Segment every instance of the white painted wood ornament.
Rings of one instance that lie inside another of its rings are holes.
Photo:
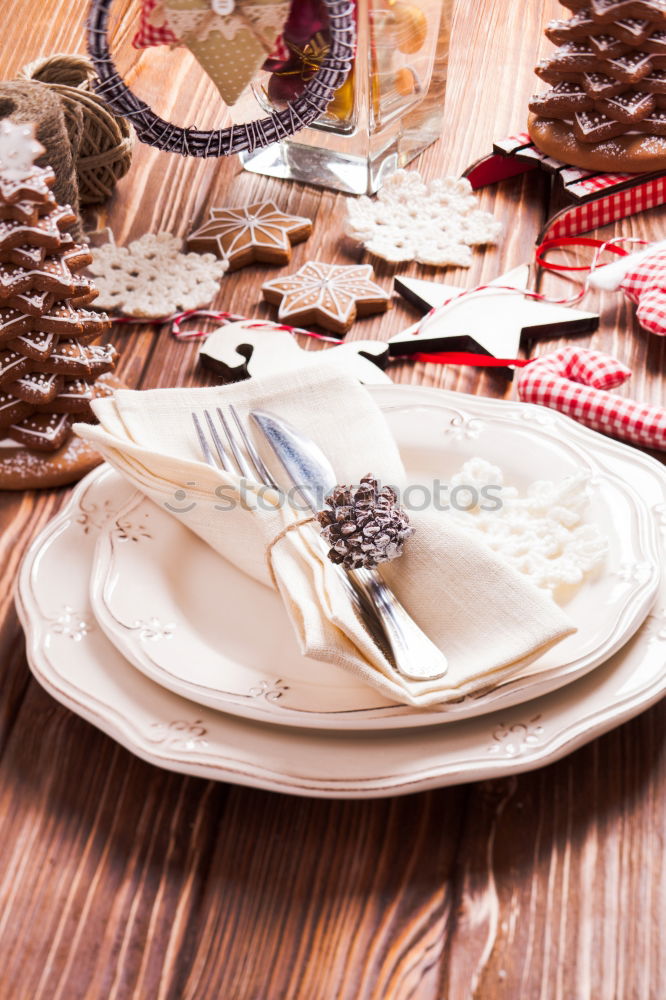
[[[597,268],[590,273],[588,281],[590,286],[603,291],[622,291],[628,299],[636,305],[636,313],[638,321],[642,327],[650,332],[661,336],[666,335],[666,240],[649,245],[634,253],[625,255],[609,264]]]
[[[323,350],[309,351],[301,348],[292,333],[274,324],[253,320],[245,320],[222,326],[209,336],[199,351],[199,359],[202,365],[218,374],[226,381],[237,381],[292,370],[314,363],[321,363],[344,367],[346,371],[354,375],[364,384],[390,384],[392,380],[383,370],[389,359],[388,345],[380,341],[352,341]]]
[[[488,283],[487,287],[458,299],[466,290],[458,287],[417,279],[395,277],[395,289],[421,310],[441,309],[422,323],[416,324],[391,339],[388,344],[391,357],[416,353],[467,352],[487,355],[493,358],[516,358],[520,348],[533,340],[586,333],[596,329],[600,320],[597,314],[537,300],[524,295],[522,290],[528,290],[529,265],[521,265]],[[502,372],[512,378],[513,368],[497,368]]]
[[[589,277],[589,283],[592,287],[602,290],[614,291],[620,289],[625,277],[646,259],[651,256],[666,251],[666,239],[643,247],[635,252],[621,256],[609,263],[599,267],[592,271]]]

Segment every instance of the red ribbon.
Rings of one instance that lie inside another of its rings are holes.
[[[440,352],[436,353],[415,353],[391,360],[409,360],[440,364],[467,365],[477,367],[523,367],[537,360],[533,358],[527,359],[515,358],[509,359],[492,357],[484,354],[465,352]]]
[[[225,323],[245,319],[225,311],[211,311],[199,309],[191,309],[183,312],[161,317],[147,318],[120,316],[112,317],[114,323],[129,325],[159,325],[170,323],[173,336],[180,340],[192,340],[207,337],[211,331],[198,330],[190,331],[181,331],[181,324],[194,316],[213,319],[218,322]]]
[[[579,266],[555,264],[544,259],[545,253],[557,247],[570,246],[585,246],[606,249],[620,256],[625,256],[629,252],[609,241],[586,237],[559,237],[546,240],[536,247],[535,260],[538,265],[547,270],[554,271],[590,271],[590,265]]]

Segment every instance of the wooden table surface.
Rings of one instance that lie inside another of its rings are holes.
[[[516,777],[376,802],[314,801],[179,776],[145,764],[54,701],[30,676],[12,597],[13,582],[24,549],[70,494],[65,490],[2,495],[0,623],[0,1000],[334,1000],[612,1000],[666,997],[665,722],[664,703],[556,764]],[[455,173],[489,150],[491,140],[523,128],[536,58],[550,47],[541,33],[548,19],[567,13],[553,0],[459,0],[454,29],[444,137],[417,164],[429,177]],[[367,259],[339,230],[344,199],[336,194],[244,174],[236,160],[197,162],[137,147],[132,168],[98,221],[112,225],[118,242],[163,228],[181,235],[214,204],[239,203],[266,196],[315,221],[314,236],[293,254],[297,266],[309,257],[349,264]],[[113,35],[121,66],[140,93],[180,124],[216,122],[216,95],[187,56],[158,49],[140,54],[130,48],[137,3],[116,0]],[[45,54],[83,50],[86,0],[3,0],[2,77],[11,79],[22,65]],[[530,258],[536,231],[548,211],[548,188],[543,176],[526,176],[483,192],[482,203],[508,223],[500,248],[477,254],[471,272],[446,272],[452,282],[477,283]],[[663,403],[664,339],[645,335],[617,296],[604,297],[599,332],[578,342],[607,349],[634,369],[627,395]],[[140,328],[113,334],[121,350],[120,373],[132,387],[202,383],[195,361],[197,345],[176,342],[165,329]],[[396,380],[496,396],[513,393],[501,377],[468,369],[406,364],[392,371]],[[269,315],[258,293],[263,270],[250,267],[226,280],[217,306],[257,316]],[[388,315],[358,322],[350,337],[386,337],[414,319],[410,308],[398,302]],[[666,210],[659,209],[621,224],[625,234],[662,237]],[[387,286],[395,270],[379,265],[377,275]]]

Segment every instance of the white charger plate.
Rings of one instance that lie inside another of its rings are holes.
[[[542,408],[415,387],[383,386],[371,389],[391,426],[412,482],[427,483],[437,477],[447,483],[469,457],[480,456],[500,465],[509,483],[523,490],[537,478],[559,481],[583,468],[592,478],[593,493],[587,517],[609,537],[609,553],[602,570],[586,582],[564,606],[579,630],[529,666],[527,675],[510,678],[487,692],[423,710],[390,701],[343,669],[302,657],[278,595],[247,577],[186,529],[180,521],[137,492],[103,525],[97,547],[91,581],[91,601],[96,618],[108,637],[127,659],[150,678],[186,698],[235,715],[282,724],[331,729],[396,728],[431,725],[490,712],[551,691],[591,670],[624,644],[643,621],[653,601],[659,579],[660,557],[654,519],[627,469],[640,453]]]
[[[508,775],[550,763],[658,701],[666,689],[666,586],[662,585],[656,605],[634,637],[604,665],[558,691],[515,708],[442,726],[387,732],[320,732],[267,725],[234,717],[199,706],[153,682],[128,663],[97,626],[89,600],[89,578],[97,532],[129,487],[105,465],[81,482],[68,505],[36,537],[19,569],[16,604],[26,633],[28,661],[36,678],[55,698],[146,761],[182,773],[300,795],[342,798],[370,798],[414,792],[441,786]],[[657,463],[637,453],[627,467],[652,510],[666,549],[666,508],[663,471]]]

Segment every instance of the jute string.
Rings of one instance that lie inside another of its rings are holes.
[[[73,159],[80,205],[102,204],[111,196],[117,181],[127,173],[131,163],[133,131],[129,123],[124,119],[113,115],[108,106],[93,90],[93,81],[96,75],[92,62],[86,57],[76,54],[57,54],[31,62],[19,72],[19,79],[31,85],[40,84],[59,98],[63,111]],[[57,176],[67,169],[67,155],[58,148],[56,163],[52,157],[50,162]],[[11,83],[3,86],[10,88],[20,85]],[[43,94],[41,87],[37,94]]]
[[[277,580],[272,565],[272,552],[277,543],[281,541],[288,533],[305,525],[314,523],[315,519],[312,515],[290,523],[282,529],[272,540],[267,547],[266,552],[266,557],[268,569],[274,589],[278,590]]]

